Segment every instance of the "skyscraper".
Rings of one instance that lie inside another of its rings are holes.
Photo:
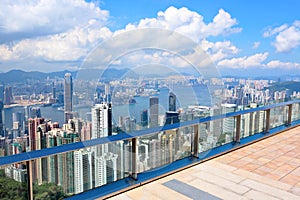
[[[64,106],[65,122],[69,122],[67,121],[72,118],[72,109],[73,91],[73,86],[72,77],[70,73],[66,73],[64,79]]]
[[[109,103],[103,103],[99,104],[96,104],[92,109],[92,139],[109,136],[110,135],[112,135],[112,111],[111,104]]]
[[[40,107],[30,107],[29,112],[30,110],[30,118],[34,119],[35,118],[41,118],[41,111]]]
[[[6,86],[4,92],[4,103],[5,105],[9,105],[11,104],[13,100],[12,89],[10,86]]]
[[[146,109],[142,111],[140,117],[141,115],[141,126],[146,127],[144,126],[148,126],[148,110]]]
[[[4,132],[3,127],[3,108],[4,108],[2,100],[0,98],[0,136],[3,136]]]
[[[154,127],[158,126],[158,105],[159,101],[158,97],[150,97],[150,127]]]
[[[172,92],[170,92],[169,97],[169,111],[176,111],[176,95]]]
[[[2,101],[3,103],[4,99],[4,85],[0,85],[0,101]]]

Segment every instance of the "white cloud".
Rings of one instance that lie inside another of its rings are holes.
[[[230,14],[222,9],[219,10],[218,14],[214,17],[213,21],[207,24],[203,20],[203,16],[184,7],[178,9],[172,6],[164,11],[159,11],[156,18],[146,18],[139,21],[137,25],[132,24],[128,24],[125,30],[131,30],[137,28],[162,28],[175,31],[187,36],[198,42],[199,41],[210,36],[226,35],[240,32],[243,29],[234,27],[238,24],[236,19],[232,18]]]
[[[288,52],[295,48],[299,47],[300,45],[300,27],[292,26],[287,29],[281,32],[277,35],[274,43],[273,44],[278,52]]]
[[[9,42],[18,39],[30,38],[36,36],[40,36],[65,32],[77,26],[85,26],[92,20],[102,27],[106,22],[109,15],[108,11],[101,10],[94,2],[86,2],[83,0],[40,0],[28,1],[18,0],[14,1],[6,0],[2,0],[0,8],[0,42]]]
[[[1,61],[6,61],[12,59],[13,55],[13,53],[11,49],[10,50],[9,46],[5,45],[0,45],[0,61],[3,60]]]
[[[246,56],[237,58],[227,59],[221,61],[216,64],[220,67],[233,68],[244,68],[255,67],[259,67],[263,66],[263,63],[267,58],[269,54],[266,52],[264,53],[260,53],[250,56]]]
[[[242,68],[246,69],[252,67],[264,68],[277,69],[298,69],[300,68],[300,64],[295,62],[283,62],[279,60],[273,60],[266,62],[267,59],[269,54],[266,52],[264,53],[260,53],[250,56],[246,56],[237,58],[227,59],[220,61],[218,64],[219,67],[231,68],[235,69],[238,68]]]
[[[300,64],[299,63],[291,62],[282,62],[278,60],[275,60],[268,62],[265,66],[269,68],[281,68],[285,69],[300,68]]]
[[[9,49],[7,45],[0,45],[0,60],[9,60],[13,61],[19,59],[29,58],[34,59],[40,58],[46,61],[75,61],[80,59],[86,56],[89,51],[102,40],[107,38],[111,36],[110,30],[106,28],[96,29],[88,29],[86,28],[82,29],[78,27],[74,29],[65,33],[57,34],[49,36],[42,37],[35,39],[26,39],[16,43]]]
[[[77,62],[85,58],[88,54],[99,42],[129,30],[144,28],[160,28],[175,31],[184,35],[200,43],[200,47],[209,54],[212,60],[217,61],[229,57],[238,53],[240,50],[229,41],[215,42],[209,42],[206,38],[210,36],[226,35],[240,32],[242,28],[235,28],[237,21],[221,8],[211,23],[205,23],[201,15],[186,8],[180,8],[170,7],[164,11],[159,11],[156,18],[148,18],[140,20],[137,24],[128,24],[125,29],[112,32],[104,26],[105,22],[109,16],[107,11],[100,10],[94,3],[88,3],[81,0],[74,0],[52,1],[47,4],[47,9],[42,6],[46,4],[46,0],[38,0],[30,2],[16,1],[18,3],[9,3],[4,7],[12,12],[5,21],[0,21],[0,26],[5,27],[9,19],[13,21],[12,16],[17,18],[15,25],[8,26],[4,29],[0,30],[0,36],[7,33],[13,34],[18,32],[29,33],[28,38],[0,45],[0,61],[2,65],[15,62],[14,66],[26,60],[26,64],[37,63],[42,71],[42,61],[49,63],[54,62],[58,65],[65,67],[66,63],[71,62]],[[179,49],[194,49],[194,44],[189,40],[178,37],[169,37],[165,35],[166,38],[173,39],[163,41],[159,38],[162,35],[152,35],[140,33],[139,35],[133,35],[131,42],[125,41],[120,41],[113,43],[120,46],[117,52],[126,53],[126,50],[133,47],[157,45],[166,48],[164,50],[173,49],[175,52]],[[138,54],[134,54],[126,60],[119,60],[113,61],[113,65],[125,64],[125,62],[132,63],[137,60],[159,63],[170,66],[185,67],[189,65],[186,61],[179,57],[163,51],[163,53],[155,55],[147,54],[142,55]],[[207,57],[197,58],[190,56],[189,59],[204,66]],[[97,64],[107,64],[105,59],[110,60],[109,56],[117,54],[115,52],[106,52],[102,55],[108,55]],[[30,10],[25,17],[25,21],[16,15],[17,9],[19,13],[23,10]],[[45,32],[35,33],[46,28]],[[0,18],[4,18],[0,11]],[[24,24],[30,24],[27,28]],[[144,44],[136,44],[137,41]]]
[[[279,26],[281,27],[273,28],[275,29],[270,28],[266,31],[263,33],[263,37],[270,37],[286,29],[288,26],[289,25],[285,24],[283,25]]]
[[[260,45],[262,43],[258,42],[254,42],[253,46],[252,47],[253,49],[257,49]]]
[[[285,24],[279,27],[272,29],[270,29],[264,33],[264,37],[268,37],[275,36],[275,40],[272,44],[276,49],[276,51],[281,53],[284,52],[289,52],[293,49],[298,48],[300,45],[300,21],[295,21],[292,25],[288,26],[289,25]]]
[[[202,40],[200,43],[200,47],[206,52],[210,55],[211,59],[216,62],[220,60],[237,54],[240,50],[234,45],[230,41],[216,42],[215,43],[207,41],[208,40]]]

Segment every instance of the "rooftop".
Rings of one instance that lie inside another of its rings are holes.
[[[244,147],[184,170],[133,189],[110,198],[112,200],[123,199],[121,200],[150,199],[246,199],[300,199],[300,126],[297,127]]]

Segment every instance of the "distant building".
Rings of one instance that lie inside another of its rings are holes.
[[[165,123],[166,125],[171,124],[178,123],[180,122],[179,117],[179,113],[174,111],[169,111],[167,112],[166,113],[166,119]]]
[[[158,126],[158,115],[159,101],[158,97],[150,97],[150,127],[154,127]]]
[[[112,135],[112,108],[110,103],[103,103],[99,104],[96,104],[92,109],[92,139],[109,136]]]
[[[6,86],[4,92],[4,104],[6,105],[10,105],[13,101],[12,88],[10,86]]]
[[[141,122],[141,126],[145,127],[148,126],[148,110],[146,109],[142,111],[140,117],[141,115],[141,120],[140,118]]]
[[[72,118],[72,115],[69,113],[72,113],[72,108],[73,108],[72,104],[73,98],[73,86],[72,77],[70,73],[66,73],[64,79],[64,108],[65,118],[65,122],[69,122],[67,121]]]
[[[170,92],[169,97],[169,111],[176,111],[176,95],[172,92]]]
[[[30,113],[30,118],[34,118],[32,119],[37,118],[41,118],[41,111],[40,107],[30,107],[29,111]]]
[[[3,136],[4,132],[3,117],[4,112],[3,109],[4,111],[4,106],[2,101],[0,99],[0,136]]]
[[[230,134],[232,135],[234,131],[235,125],[235,121],[233,117],[227,117],[229,118],[224,118],[223,120],[222,133],[226,134]],[[222,110],[224,114],[234,112],[237,110],[237,105],[235,104],[223,104],[221,105],[222,109]]]
[[[56,88],[53,82],[52,87],[52,98],[55,99],[56,99]]]
[[[0,85],[0,101],[2,101],[3,103],[4,99],[4,85]]]

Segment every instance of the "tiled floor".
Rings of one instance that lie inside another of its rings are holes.
[[[184,192],[179,189],[172,189],[165,184],[171,181],[179,184],[192,186],[190,192],[194,188],[195,192],[203,192],[222,199],[279,199],[300,199],[300,126],[285,132],[216,158],[166,177],[121,194],[111,198],[112,200],[121,199],[135,200],[139,199],[190,199]],[[198,199],[206,199],[201,194]]]

